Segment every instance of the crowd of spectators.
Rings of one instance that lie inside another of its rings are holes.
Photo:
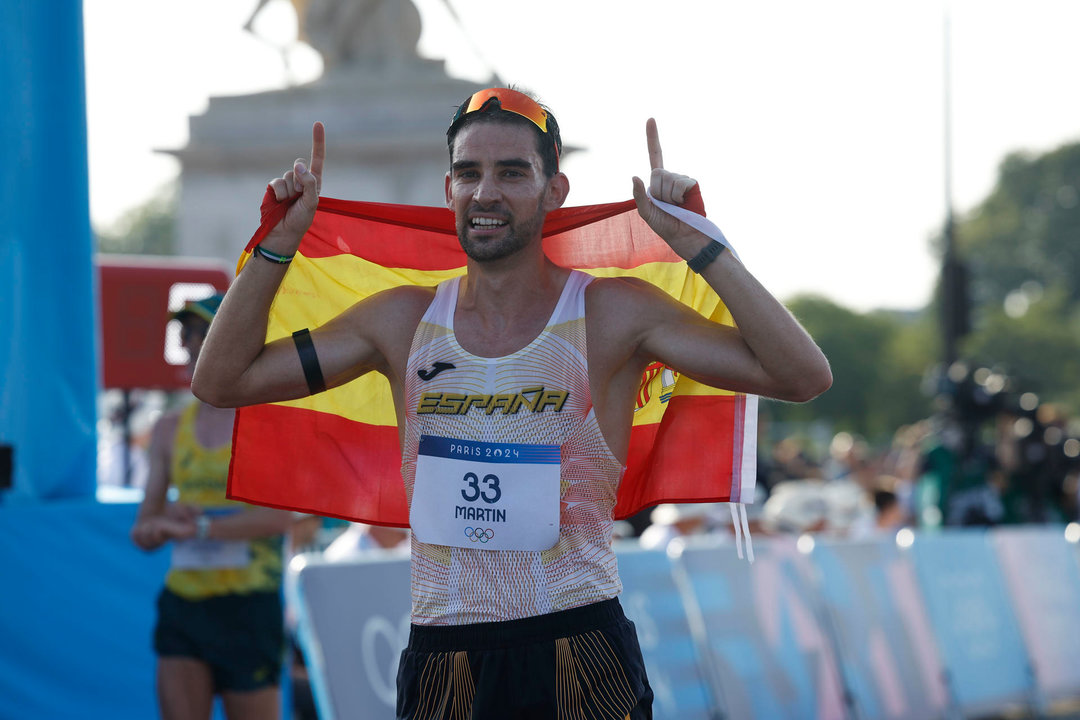
[[[1080,444],[1065,414],[1057,406],[1039,404],[1030,396],[1022,396],[1021,403],[999,408],[975,421],[948,412],[899,428],[888,443],[878,447],[847,431],[834,434],[827,448],[817,454],[810,442],[795,435],[761,447],[758,474],[761,506],[755,513],[757,530],[764,533],[823,532],[856,540],[905,526],[922,529],[1032,523],[1066,523],[1080,520]]]

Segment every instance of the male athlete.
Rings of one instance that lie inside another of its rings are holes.
[[[461,105],[447,133],[451,164],[444,189],[467,260],[467,274],[436,287],[397,287],[364,299],[318,329],[267,344],[265,339],[270,303],[316,211],[325,155],[325,128],[315,123],[310,164],[298,159],[291,170],[270,183],[277,201],[294,201],[284,218],[263,240],[230,289],[204,347],[193,385],[196,395],[214,405],[236,406],[298,398],[376,370],[388,377],[395,403],[412,530],[412,631],[398,671],[399,718],[650,717],[652,697],[634,630],[619,606],[620,582],[611,543],[613,506],[626,459],[637,390],[645,367],[657,360],[707,385],[792,401],[807,401],[831,386],[828,361],[797,322],[723,246],[655,206],[648,196],[679,205],[696,186],[695,180],[664,169],[655,122],[649,121],[645,132],[652,170],[648,188],[634,177],[633,195],[642,218],[720,294],[738,329],[712,323],[643,280],[596,278],[552,264],[542,251],[541,232],[545,216],[565,202],[570,183],[557,165],[562,143],[554,116],[526,94],[495,87],[471,96]],[[460,537],[445,520],[447,506],[463,497],[475,502],[476,512],[502,521],[495,537]],[[495,398],[525,398],[512,413],[487,407]]]

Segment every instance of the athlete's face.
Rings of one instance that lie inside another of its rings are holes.
[[[544,176],[541,159],[536,147],[536,136],[530,128],[514,124],[496,123],[474,123],[461,130],[455,140],[451,168],[446,178],[447,206],[454,212],[459,240],[469,258],[482,262],[502,259],[539,240],[546,213],[562,205],[568,186],[561,173],[550,179]]]

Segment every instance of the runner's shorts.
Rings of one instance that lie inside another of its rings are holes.
[[[199,600],[188,600],[164,588],[157,599],[158,618],[154,633],[154,650],[159,656],[191,658],[207,663],[211,668],[215,691],[249,691],[279,685],[284,646],[284,624],[281,598],[278,592],[266,592],[227,595]]]
[[[649,685],[634,625],[626,618],[616,597],[599,603],[521,620],[453,626],[412,626],[408,646],[402,653],[398,674],[397,717],[401,720],[468,718],[472,720],[504,719],[607,718],[615,720],[651,718],[652,691]]]

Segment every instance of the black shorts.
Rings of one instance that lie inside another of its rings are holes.
[[[407,649],[402,653],[398,673],[397,717],[401,720],[457,718],[490,719],[610,718],[615,720],[651,718],[652,694],[633,623],[625,617],[617,598],[594,604],[526,619],[455,626],[412,626]]]
[[[188,600],[164,588],[157,599],[158,616],[153,643],[155,652],[162,657],[180,657],[198,660],[210,665],[215,691],[248,691],[279,685],[285,641],[281,594],[265,592],[229,595],[198,600]]]

